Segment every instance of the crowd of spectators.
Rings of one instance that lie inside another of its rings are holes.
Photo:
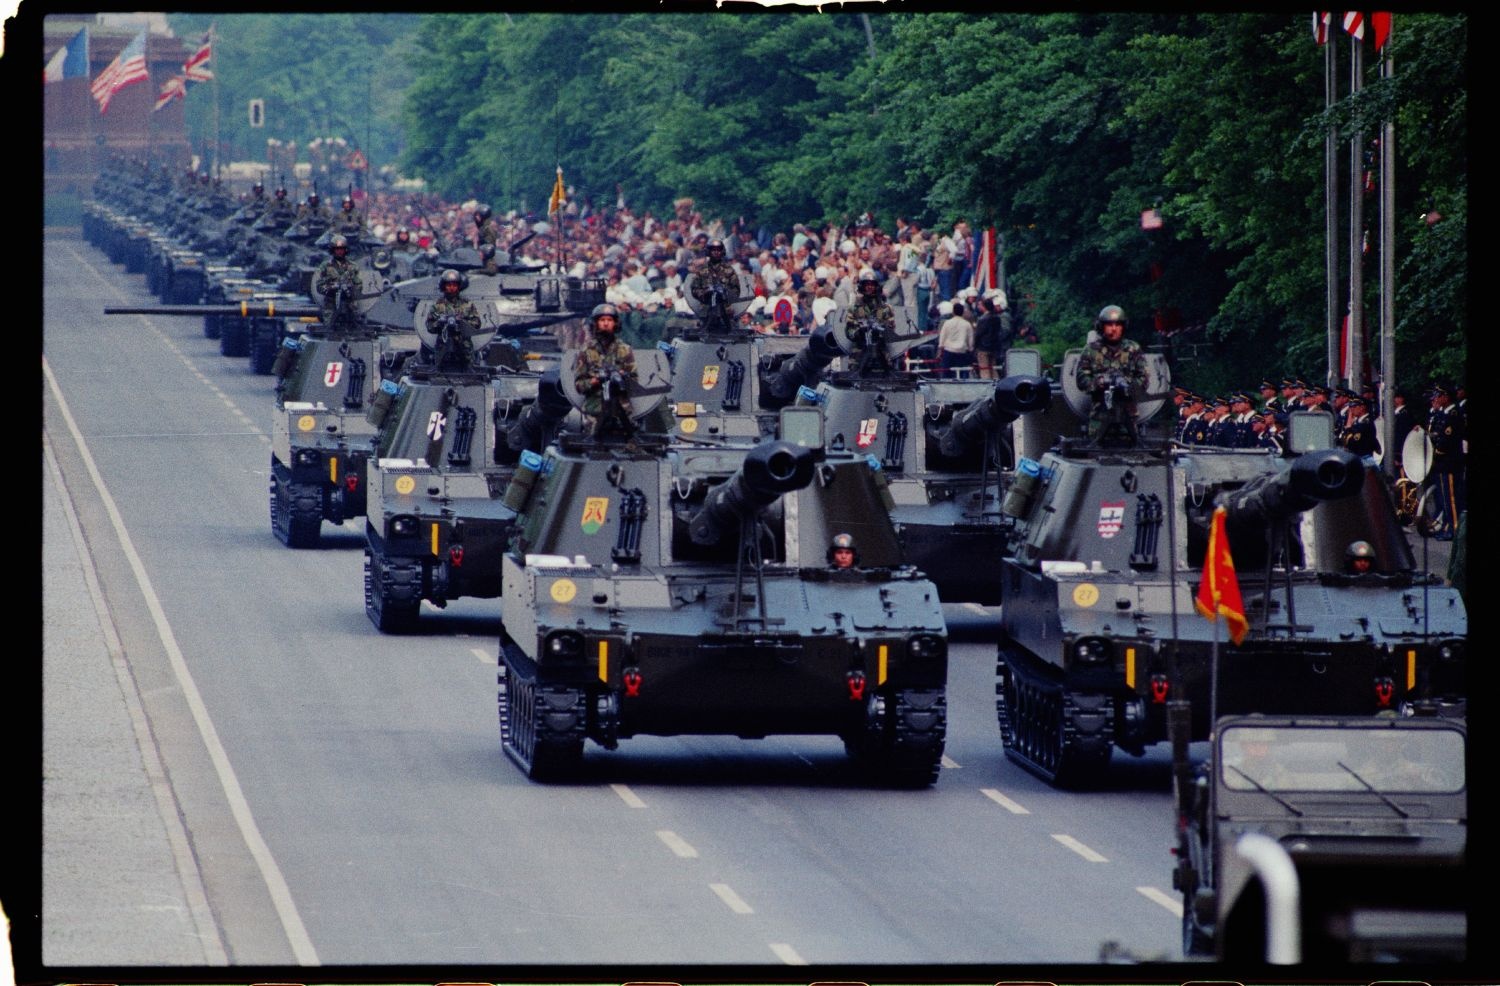
[[[971,323],[990,310],[1009,321],[1005,292],[972,287],[974,259],[980,254],[979,236],[962,220],[946,231],[926,230],[904,218],[896,218],[894,230],[885,230],[868,213],[849,223],[797,224],[782,232],[744,220],[705,219],[691,198],[677,199],[669,215],[634,210],[621,197],[606,210],[571,195],[559,214],[548,218],[496,212],[500,248],[523,241],[512,262],[545,265],[573,276],[603,278],[608,302],[643,315],[689,311],[682,284],[712,238],[725,241],[728,256],[752,279],[754,295],[740,317],[742,322],[761,333],[806,334],[823,325],[830,312],[853,301],[856,278],[864,268],[874,271],[889,302],[911,310],[919,331],[934,331],[953,316],[956,302]],[[361,201],[373,234],[393,243],[397,229],[406,227],[421,248],[445,251],[475,243],[479,228],[472,219],[481,202],[447,203],[431,195],[380,191]],[[976,364],[987,371],[1001,343],[980,332],[977,344],[989,347],[954,365]]]

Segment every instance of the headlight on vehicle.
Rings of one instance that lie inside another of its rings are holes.
[[[1095,637],[1085,637],[1077,640],[1073,645],[1073,657],[1079,664],[1094,666],[1107,664],[1112,660],[1114,648],[1112,642],[1105,638]]]
[[[584,653],[585,642],[583,635],[574,631],[556,631],[546,637],[544,642],[543,653],[548,658],[556,660],[573,660],[580,659]]]
[[[412,515],[396,515],[389,520],[389,536],[398,537],[414,536],[418,529],[418,522],[416,517]]]
[[[946,653],[946,641],[940,636],[932,634],[921,634],[910,638],[909,643],[909,653],[912,658],[917,659],[928,660],[941,658]]]
[[[299,448],[294,454],[294,460],[296,465],[301,466],[318,466],[321,461],[321,453],[319,449],[315,448]]]

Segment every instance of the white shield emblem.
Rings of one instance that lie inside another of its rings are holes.
[[[1123,518],[1125,505],[1122,501],[1118,503],[1102,503],[1097,528],[1101,537],[1108,539],[1113,537],[1121,531],[1123,524]]]
[[[856,446],[862,449],[867,448],[875,443],[878,425],[878,418],[873,417],[861,420],[856,438]]]
[[[327,364],[325,375],[325,385],[330,388],[334,387],[338,384],[342,377],[343,363],[339,361],[335,361]]]
[[[426,432],[432,441],[439,441],[442,437],[446,423],[446,416],[440,411],[433,411],[430,417]]]

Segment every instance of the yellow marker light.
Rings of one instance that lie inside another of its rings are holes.
[[[1127,688],[1135,689],[1136,679],[1136,675],[1135,660],[1136,652],[1134,647],[1127,647],[1126,652],[1126,666],[1125,673]]]
[[[882,685],[886,682],[887,676],[887,669],[889,648],[887,644],[880,644],[878,652],[878,665],[877,684]]]
[[[329,460],[330,476],[330,481],[337,484],[338,478],[338,461],[336,456],[331,456]]]
[[[598,676],[601,681],[607,682],[608,678],[608,642],[604,640],[600,640],[598,647]]]
[[[248,300],[242,300],[241,305],[241,317],[248,317]]]
[[[439,552],[439,524],[434,522],[431,526],[431,553],[436,556]]]
[[[1415,650],[1409,650],[1407,654],[1407,677],[1406,686],[1407,690],[1414,690],[1416,683],[1416,654]]]
[[[274,316],[274,301],[269,301],[267,304],[267,316]]]

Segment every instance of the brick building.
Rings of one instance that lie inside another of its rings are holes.
[[[66,79],[44,85],[43,139],[45,191],[49,193],[87,193],[103,162],[114,153],[156,161],[178,171],[191,161],[191,149],[186,133],[182,100],[177,100],[154,112],[156,96],[167,79],[180,73],[188,53],[182,39],[171,34],[160,14],[152,17],[147,39],[147,62],[151,80],[126,87],[114,95],[106,113],[101,114],[90,93],[91,82],[139,32],[141,23],[99,23],[115,19],[91,14],[48,14],[43,20],[43,64],[84,26],[89,28],[90,60],[88,77]]]

